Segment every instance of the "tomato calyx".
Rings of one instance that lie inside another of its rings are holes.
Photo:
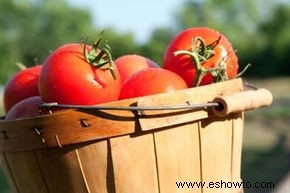
[[[87,40],[88,38],[85,39],[83,46],[83,54],[85,58],[86,62],[87,62],[91,65],[96,68],[99,68],[103,70],[109,70],[115,80],[117,79],[113,59],[111,54],[111,50],[110,46],[106,43],[105,42],[105,46],[101,48],[100,46],[102,39],[102,37],[99,37],[94,43],[89,51],[86,49],[87,45]]]
[[[199,86],[203,77],[209,73],[210,73],[213,79],[213,82],[220,82],[229,79],[226,72],[227,64],[226,59],[227,61],[228,55],[231,53],[227,53],[225,49],[221,46],[218,45],[220,41],[222,36],[221,36],[215,41],[210,44],[206,45],[205,41],[200,37],[198,36],[192,39],[192,45],[190,50],[178,50],[174,52],[174,56],[182,55],[186,55],[190,56],[193,62],[192,62],[195,68],[196,74],[195,80],[194,81],[193,86]],[[203,64],[207,62],[212,59],[216,61],[217,65],[214,66],[216,67],[208,68],[204,67]],[[222,56],[217,56],[219,53]],[[214,59],[212,58],[217,57],[217,58]]]

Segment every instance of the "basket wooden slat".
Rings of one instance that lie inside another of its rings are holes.
[[[154,137],[156,146],[156,150],[157,164],[158,167],[160,192],[166,192],[170,193],[177,192],[176,181],[192,181],[201,182],[201,164],[200,159],[201,157],[199,137],[199,123],[195,123],[193,124],[188,124],[176,127],[176,129],[172,129],[166,130],[159,132],[153,133]],[[191,189],[185,190],[187,189],[182,190],[185,192],[196,192],[198,193],[202,191],[196,187]],[[182,192],[181,190],[178,192]]]
[[[207,119],[200,122],[200,143],[201,161],[202,181],[207,183],[214,182],[220,182],[221,180],[225,182],[232,182],[232,139],[233,141],[232,134],[233,129],[232,127],[233,121],[229,115],[228,117],[216,119]],[[207,187],[204,192],[207,193],[216,193],[221,192],[220,188],[209,189]]]
[[[9,177],[10,186],[14,192],[19,193],[39,192],[40,193],[48,193],[47,188],[47,187],[43,178],[42,173],[39,169],[38,162],[36,159],[34,152],[29,151],[27,152],[10,152],[2,153],[2,155],[4,159],[5,160],[4,165],[7,169],[4,171],[8,172],[7,176]]]
[[[110,139],[110,145],[112,153],[112,163],[114,170],[115,188],[116,192],[121,193],[134,192],[145,193],[150,192],[154,193],[158,193],[158,185],[157,174],[156,161],[154,149],[154,140],[152,134],[145,134],[147,135],[132,137],[128,136],[124,136]]]
[[[233,182],[239,182],[241,178],[240,173],[241,175],[241,163],[242,151],[242,147],[243,141],[242,143],[243,138],[240,136],[243,136],[244,120],[244,113],[235,113],[237,114],[233,114],[233,119],[234,121],[232,123],[232,153],[231,157],[232,157],[231,165],[232,175],[231,177]]]
[[[35,156],[38,161],[38,164],[43,177],[43,180],[47,186],[47,192],[78,192],[89,193],[89,189],[84,175],[78,155],[78,151],[75,147],[71,146],[71,147],[62,148],[58,149],[52,149],[49,151],[41,150],[35,151]]]
[[[84,146],[78,148],[77,150],[82,170],[82,174],[86,181],[88,188],[91,193],[96,192],[105,193],[110,192],[114,192],[114,179],[112,163],[112,157],[110,151],[111,151],[109,145],[108,140],[104,140],[97,143],[91,143]]]

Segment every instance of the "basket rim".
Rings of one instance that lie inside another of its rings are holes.
[[[150,130],[174,127],[174,125],[197,121],[209,118],[216,117],[209,109],[195,109],[161,110],[155,109],[144,115],[128,110],[120,111],[112,109],[104,111],[103,110],[81,109],[70,109],[62,110],[43,115],[33,117],[21,118],[13,120],[0,120],[0,130],[2,137],[0,135],[0,151],[18,151],[40,149],[50,147],[61,147],[65,145],[75,144],[89,141],[105,139],[118,136],[146,132]],[[177,105],[184,104],[189,100],[195,103],[207,103],[212,100],[217,96],[225,94],[239,92],[243,90],[242,78],[238,78],[218,83],[175,91],[172,93],[164,93],[148,96],[124,100],[116,101],[104,104],[104,106],[117,106],[126,107],[134,105],[138,107],[151,106]]]

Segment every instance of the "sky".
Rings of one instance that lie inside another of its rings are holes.
[[[145,1],[131,0],[122,0],[118,1],[108,0],[69,0],[73,5],[86,7],[90,11],[92,15],[94,20],[94,24],[99,28],[113,27],[121,32],[131,32],[134,36],[136,41],[141,43],[146,42],[150,36],[151,32],[158,27],[164,27],[168,26],[172,24],[173,18],[173,14],[181,8],[181,5],[187,0],[149,0]],[[290,0],[275,0],[276,3],[280,2],[289,3]],[[274,2],[271,0],[260,0],[261,3]]]
[[[141,43],[146,41],[150,36],[151,32],[158,27],[164,27],[169,26],[173,19],[173,15],[176,10],[180,9],[180,7],[185,0],[146,0],[148,1],[128,0],[117,1],[109,0],[103,1],[97,0],[69,0],[73,5],[86,7],[91,13],[93,17],[95,25],[101,28],[109,27],[113,27],[121,32],[130,32],[133,34],[136,41]]]

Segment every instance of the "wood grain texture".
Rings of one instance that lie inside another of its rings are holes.
[[[200,157],[199,132],[197,123],[193,123],[177,127],[173,129],[164,130],[159,132],[155,132],[154,136],[156,148],[156,152],[158,171],[159,183],[160,189],[160,193],[181,193],[192,192],[199,193],[202,191],[201,188],[193,187],[195,188],[178,188],[176,183],[183,182],[201,182]]]
[[[62,148],[58,148],[47,150],[39,150],[35,152],[40,169],[41,172],[46,183],[50,193],[75,193],[79,192],[86,193],[90,193],[86,180],[83,175],[82,169],[79,163],[77,152],[77,147],[73,146]],[[34,172],[36,171],[30,170]]]
[[[251,110],[271,105],[273,100],[273,97],[270,91],[266,89],[260,89],[256,90],[248,90],[246,91],[233,93],[228,95],[218,96],[213,100],[221,104],[222,104],[223,108],[222,109],[218,111],[214,108],[214,113],[219,116],[225,116],[231,113],[242,112]]]
[[[7,161],[7,165],[10,169],[10,171],[13,177],[16,188],[19,193],[49,193],[47,186],[44,181],[43,177],[36,159],[33,151],[29,151],[25,152],[10,152],[5,155]]]
[[[135,118],[133,114],[129,115],[123,112],[122,114],[118,111],[119,115],[113,115],[117,113],[113,111],[109,112],[83,112],[71,110],[66,111],[56,112],[50,115],[44,115],[29,119],[21,119],[13,121],[2,122],[0,129],[7,137],[0,140],[0,150],[12,151],[15,150],[20,150],[39,149],[47,147],[55,147],[105,138],[126,134],[135,132]],[[84,126],[80,120],[84,120],[89,126]]]
[[[244,118],[244,113],[242,112],[238,113],[236,113],[232,114],[232,124],[233,122],[232,128],[233,132],[232,130],[232,181],[235,182],[239,182],[241,179],[241,175],[240,177],[241,172],[241,168],[242,152],[243,138]]]
[[[149,193],[158,193],[158,183],[157,176],[156,161],[154,149],[154,143],[152,134],[145,135],[133,137],[129,136],[118,137],[110,139],[113,163],[115,182],[115,187],[116,193]]]
[[[113,174],[110,174],[111,170],[108,169],[112,166],[108,165],[111,164],[108,157],[110,153],[109,151],[108,153],[108,144],[107,140],[103,140],[96,143],[92,143],[88,145],[78,148],[78,152],[79,160],[80,161],[83,172],[83,176],[84,176],[86,180],[91,193],[110,193],[110,187],[108,187],[112,185],[109,183],[115,180],[112,178],[107,178]]]
[[[211,182],[231,182],[232,172],[232,166],[231,168],[232,160],[232,123],[230,117],[224,117],[226,118],[206,119],[200,122],[201,157],[202,177],[202,181],[206,183],[207,185]],[[204,188],[203,193],[226,193],[230,191],[230,189],[224,188]]]
[[[4,152],[2,152],[0,158],[1,163],[0,166],[2,168],[8,182],[8,183],[11,193],[20,193],[20,191],[18,189],[15,178],[10,167],[6,157],[6,153]]]

